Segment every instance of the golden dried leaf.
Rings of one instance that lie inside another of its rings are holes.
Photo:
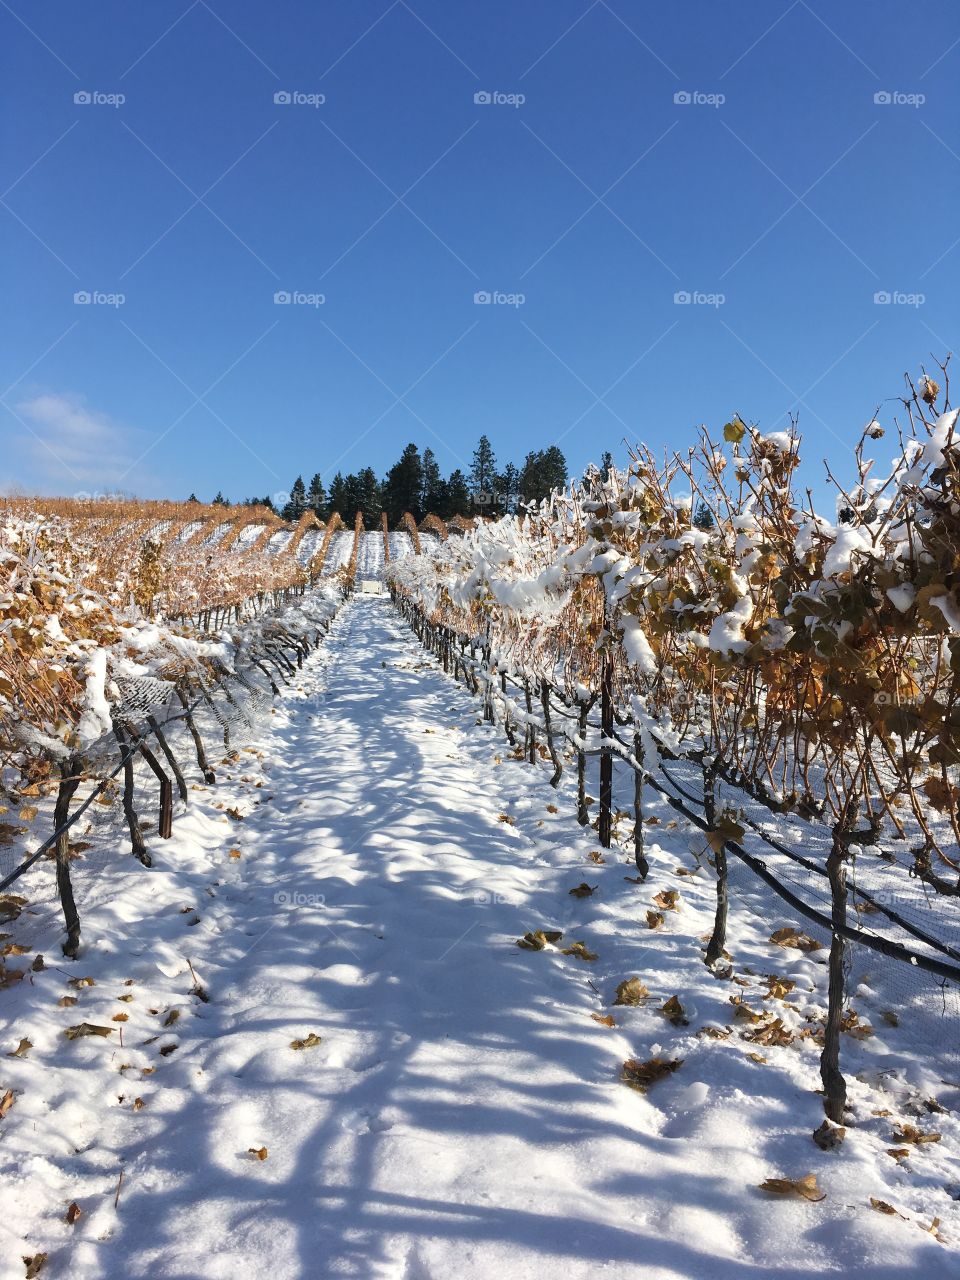
[[[640,1004],[650,996],[649,991],[637,975],[620,982],[616,988],[617,996],[613,1004],[624,1006],[635,1006]]]
[[[523,938],[517,940],[517,946],[523,949],[542,951],[548,943],[558,943],[562,938],[562,932],[558,931],[538,930],[524,934]]]
[[[759,1064],[766,1064],[768,1060],[762,1055],[752,1050],[747,1056],[753,1061]]]
[[[887,1149],[887,1154],[894,1158],[900,1164],[911,1155],[910,1149],[905,1147]]]
[[[115,1022],[125,1022],[129,1019],[129,1015],[122,1012],[120,1012],[112,1016],[111,1020]]]
[[[82,1210],[76,1202],[72,1202],[66,1211],[65,1220],[68,1225],[74,1225],[82,1215]]]
[[[177,1008],[172,1008],[162,1022],[162,1026],[167,1027],[174,1025],[179,1020],[180,1014],[180,1010]]]
[[[4,1119],[14,1103],[15,1096],[12,1090],[8,1089],[0,1099],[0,1119]]]
[[[908,1123],[900,1123],[894,1127],[893,1137],[896,1142],[907,1143],[914,1145],[922,1145],[934,1143],[941,1141],[942,1133],[935,1131],[923,1131]]]
[[[590,951],[582,941],[575,941],[572,945],[567,948],[563,949],[562,954],[572,956],[586,962],[595,962],[598,958],[598,954]]]
[[[601,853],[594,851],[588,855],[590,860],[594,863],[599,865],[604,864],[604,858]]]
[[[664,890],[655,895],[653,900],[656,905],[664,911],[669,910],[679,911],[679,906],[680,894],[678,890]]]
[[[95,1036],[104,1038],[112,1034],[112,1028],[108,1028],[100,1025],[85,1022],[75,1025],[66,1029],[64,1033],[67,1038],[73,1040],[79,1038]]]
[[[785,978],[782,978],[775,975],[771,975],[767,977],[768,990],[765,999],[774,998],[783,1000],[790,993],[796,988],[796,981]]]
[[[321,1043],[321,1037],[311,1031],[305,1038],[300,1039],[296,1039],[290,1042],[290,1047],[295,1050],[303,1050],[309,1048],[315,1047]]]
[[[501,813],[498,818],[499,821],[508,825],[515,825],[515,818],[512,816],[505,813]]]
[[[730,1028],[720,1028],[708,1025],[700,1028],[697,1032],[697,1036],[704,1036],[716,1040],[727,1040],[733,1032]]]
[[[610,1028],[615,1027],[617,1023],[612,1015],[604,1015],[595,1012],[591,1014],[591,1018],[596,1022]]]
[[[75,1006],[78,1002],[77,997],[69,996],[62,996],[58,1002],[58,1007],[70,1007]]]
[[[871,1196],[870,1201],[871,1207],[876,1211],[889,1216],[898,1216],[904,1219],[904,1215],[900,1214],[889,1203]]]
[[[268,1152],[267,1147],[263,1146],[259,1148],[249,1148],[248,1153],[252,1155],[259,1161],[265,1161],[268,1157]]]
[[[234,848],[229,851],[229,857],[234,860],[242,858],[241,852],[239,848]]]
[[[845,1137],[846,1131],[845,1127],[836,1125],[825,1119],[812,1135],[814,1143],[822,1150],[826,1151],[834,1149],[842,1143]]]
[[[75,978],[68,980],[68,985],[75,989],[80,989],[95,986],[95,981],[91,976]]]
[[[9,956],[7,955],[21,956],[29,953],[33,948],[13,943],[6,943],[0,950],[0,956]]]
[[[785,948],[792,948],[807,952],[823,949],[823,945],[792,926],[786,926],[775,931],[769,939],[772,943]]]
[[[48,1256],[46,1252],[39,1252],[33,1255],[24,1255],[22,1259],[25,1265],[25,1280],[31,1280],[38,1275],[45,1264]]]
[[[760,1189],[776,1195],[802,1198],[809,1201],[816,1202],[823,1200],[826,1193],[821,1190],[817,1184],[815,1173],[810,1173],[799,1179],[775,1178],[768,1179],[760,1184]]]
[[[741,1032],[741,1038],[749,1041],[767,1046],[783,1047],[792,1043],[795,1038],[794,1034],[787,1029],[780,1018],[769,1019],[769,1014],[765,1016],[760,1025],[755,1026],[752,1030]]]
[[[678,997],[679,996],[673,995],[660,1007],[659,1011],[675,1026],[684,1026],[689,1025],[689,1020],[686,1018],[684,1009]]]
[[[645,1062],[630,1058],[622,1064],[621,1079],[632,1088],[640,1092],[646,1092],[650,1086],[679,1069],[683,1062],[683,1059],[667,1060],[655,1057]]]
[[[22,1058],[26,1057],[29,1051],[33,1046],[32,1042],[27,1038],[22,1038],[15,1050],[9,1052],[6,1056],[17,1058]]]
[[[135,1097],[133,1104],[133,1110],[138,1111],[142,1109],[145,1105],[144,1100],[140,1097]]]
[[[581,898],[585,898],[591,896],[599,886],[591,886],[585,882],[582,883],[569,891],[570,896]]]

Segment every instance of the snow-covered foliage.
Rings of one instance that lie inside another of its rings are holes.
[[[764,435],[738,418],[725,426],[720,446],[703,429],[694,447],[657,463],[648,449],[637,450],[627,470],[590,471],[581,484],[526,513],[481,525],[387,571],[395,591],[413,600],[430,617],[477,639],[501,668],[544,678],[576,699],[580,688],[597,692],[603,663],[611,661],[621,706],[639,694],[663,741],[677,734],[688,750],[706,750],[759,785],[785,807],[811,809],[838,820],[851,799],[869,820],[882,817],[898,830],[917,823],[926,842],[915,869],[929,878],[932,850],[937,872],[960,870],[954,846],[960,841],[960,720],[960,445],[956,411],[937,407],[938,386],[928,379],[904,402],[908,418],[895,464],[880,478],[864,450],[884,432],[872,418],[855,450],[857,471],[853,484],[840,488],[832,519],[817,511],[797,478],[800,444],[796,429]]]

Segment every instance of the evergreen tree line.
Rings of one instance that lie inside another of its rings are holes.
[[[380,522],[383,511],[394,528],[407,511],[419,522],[429,513],[446,520],[458,515],[491,515],[516,510],[521,503],[541,500],[567,483],[567,463],[558,446],[528,453],[521,468],[509,462],[499,469],[490,440],[484,434],[480,439],[467,474],[458,468],[444,478],[432,449],[409,443],[383,479],[379,479],[371,466],[347,475],[337,471],[326,489],[320,474],[315,474],[308,484],[298,475],[279,514],[286,520],[297,521],[309,510],[325,521],[336,512],[349,525],[360,510],[368,530]],[[262,505],[277,510],[270,496],[244,499],[246,505]],[[219,491],[213,502],[230,505]]]

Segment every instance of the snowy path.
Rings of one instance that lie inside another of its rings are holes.
[[[814,1048],[778,1051],[796,1067],[758,1066],[742,1051],[694,1035],[705,1020],[729,1020],[729,986],[708,978],[690,940],[700,921],[652,935],[641,924],[650,895],[671,884],[708,903],[711,882],[672,878],[677,855],[638,899],[622,865],[591,866],[592,840],[534,769],[510,763],[499,736],[476,723],[475,704],[423,655],[387,599],[352,597],[261,741],[265,772],[247,788],[246,819],[225,833],[210,792],[176,825],[174,848],[148,876],[138,867],[70,973],[96,977],[72,1010],[54,1007],[65,980],[41,973],[21,1016],[36,1048],[16,1064],[22,1159],[3,1230],[4,1276],[23,1276],[19,1253],[49,1249],[51,1277],[353,1277],[357,1280],[589,1280],[731,1280],[833,1273],[882,1280],[953,1275],[956,1256],[911,1222],[872,1212],[868,1195],[896,1198],[861,1147],[823,1155],[809,1140],[822,1115],[813,1090]],[[658,1001],[681,991],[692,1026],[675,1029],[653,1009],[616,1009],[617,1028],[600,1025],[618,978],[641,972],[651,986],[662,969]],[[623,1058],[659,1052],[688,1063],[644,1097],[617,1082]],[[602,952],[600,965],[513,945],[524,931],[556,925]],[[770,1200],[755,1189],[767,1175],[801,1176],[814,1168],[831,1194],[823,1204]],[[96,1037],[63,1043],[62,1027],[82,1019],[108,1024],[115,1009],[129,1010],[125,1049]],[[597,902],[572,899],[567,890],[585,878],[604,885]],[[817,968],[807,956],[769,960],[799,977]],[[211,1001],[190,998],[188,955]],[[62,1222],[71,1198],[85,1210],[75,1227]],[[320,1046],[294,1051],[290,1041],[319,1034]],[[907,1177],[885,1156],[884,1177]],[[119,1168],[125,1170],[118,1210],[113,1203]]]

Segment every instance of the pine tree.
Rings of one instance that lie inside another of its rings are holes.
[[[384,503],[390,523],[395,527],[405,512],[409,511],[417,522],[422,518],[423,468],[417,445],[411,443],[406,446],[400,460],[389,470],[384,486]]]
[[[307,507],[306,491],[302,476],[298,475],[291,489],[289,499],[282,511],[282,515],[285,520],[296,523],[303,515]]]
[[[326,512],[326,496],[321,476],[318,472],[312,478],[306,496],[307,507],[312,510],[318,519],[324,519]]]
[[[199,501],[195,493],[191,492],[189,496],[186,501],[189,503],[198,503]]]
[[[693,517],[693,525],[702,531],[706,532],[710,532],[715,528],[716,522],[712,512],[705,502],[701,500],[696,507]]]
[[[225,506],[230,506],[229,500],[225,498],[221,491],[218,491],[212,501],[212,505]]]
[[[519,483],[519,471],[513,463],[508,463],[501,474],[496,476],[493,487],[497,500],[497,508],[503,512],[508,512],[514,509]]]
[[[466,479],[460,469],[455,469],[451,474],[447,482],[446,509],[445,516],[450,517],[458,515],[464,516],[469,514],[471,509],[471,495]]]
[[[567,466],[564,456],[558,447],[554,445],[543,451],[530,452],[526,456],[520,476],[519,487],[523,502],[540,501],[548,497],[553,490],[564,488],[567,478]]]
[[[429,447],[424,449],[422,457],[423,481],[421,504],[425,514],[435,514],[443,517],[446,503],[445,485],[435,455]]]
[[[366,529],[374,529],[380,519],[382,511],[382,488],[372,467],[366,467],[358,474],[359,502],[359,509],[363,516]]]
[[[328,505],[330,515],[339,514],[341,519],[345,519],[347,493],[345,480],[342,474],[338,471],[331,482]]]
[[[600,470],[601,479],[606,482],[609,478],[613,466],[613,460],[610,451],[604,451],[601,457]]]
[[[486,434],[481,436],[474,454],[469,478],[471,490],[476,498],[481,494],[491,494],[493,490],[496,474],[496,461],[494,451]]]

